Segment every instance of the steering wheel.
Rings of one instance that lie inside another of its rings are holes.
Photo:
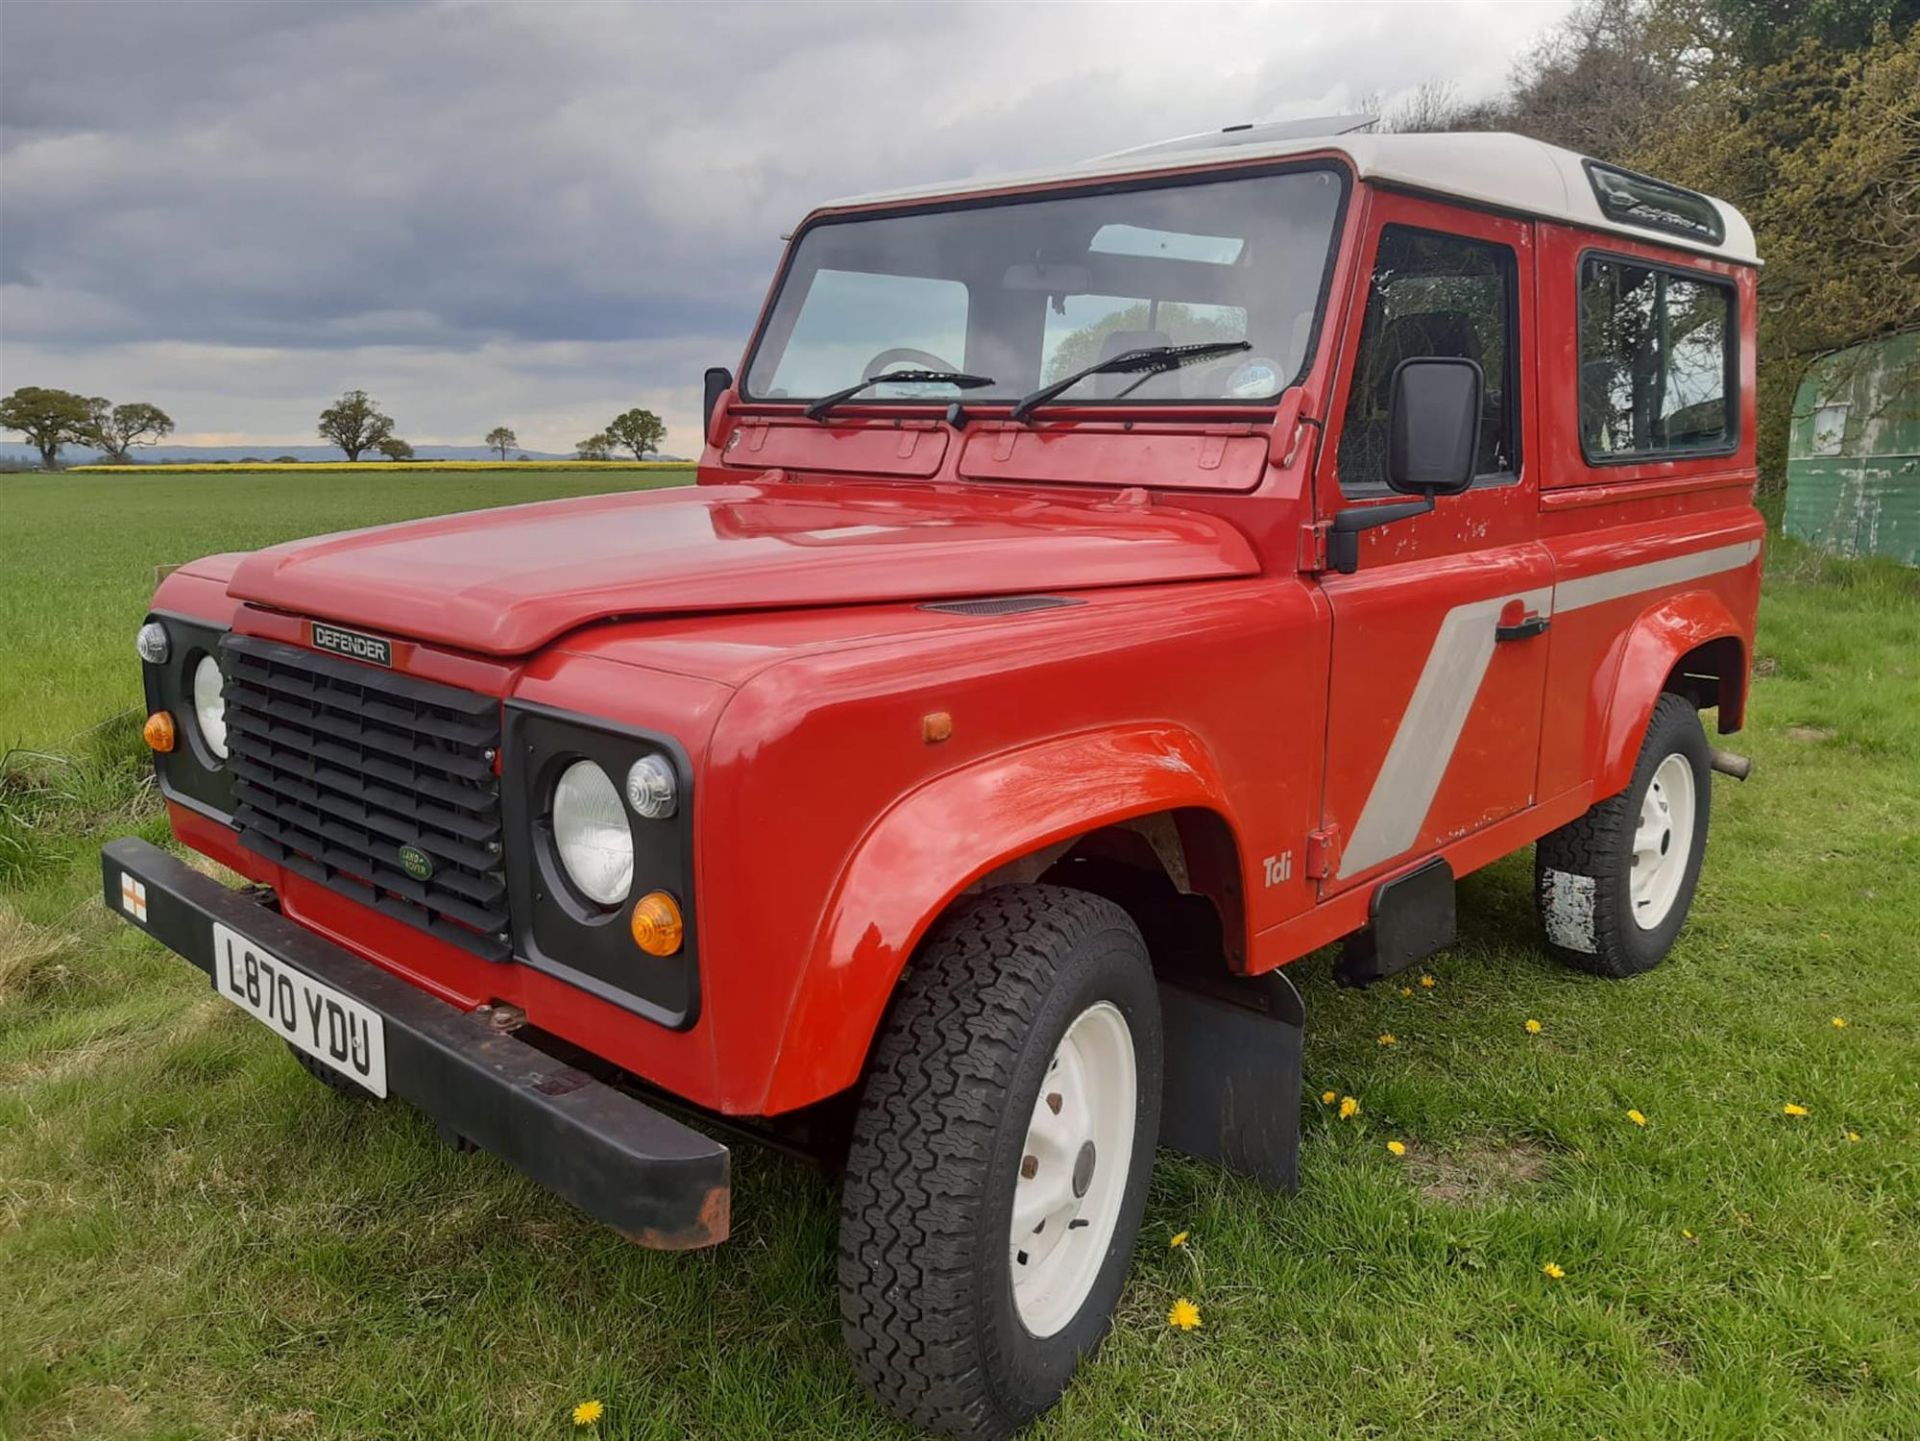
[[[908,347],[896,347],[884,350],[875,355],[863,368],[862,379],[869,380],[874,379],[887,367],[901,361],[913,362],[916,367],[950,372],[958,369],[953,364],[927,351]]]

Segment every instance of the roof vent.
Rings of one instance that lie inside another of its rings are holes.
[[[919,607],[923,610],[961,615],[990,617],[1011,615],[1083,604],[1080,600],[1054,596],[1008,596],[926,603]]]
[[[1296,140],[1343,135],[1367,128],[1378,121],[1377,115],[1356,113],[1267,123],[1246,123],[1115,151],[1095,157],[1101,160],[1179,151],[1274,144]]]

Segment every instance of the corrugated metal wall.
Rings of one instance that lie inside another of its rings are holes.
[[[1910,331],[1825,356],[1810,366],[1797,394],[1789,443],[1788,480],[1784,524],[1786,532],[1841,555],[1880,555],[1920,566],[1920,331]]]

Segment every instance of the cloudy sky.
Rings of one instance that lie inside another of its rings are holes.
[[[1240,121],[1336,113],[1440,79],[1468,98],[1498,92],[1517,53],[1568,9],[1567,3],[955,4],[182,3],[178,0],[0,0],[0,393],[28,383],[160,404],[191,444],[311,444],[320,405],[350,386],[370,390],[414,443],[473,444],[495,423],[512,424],[526,448],[563,451],[636,402],[667,418],[669,451],[697,447],[700,371],[737,360],[785,231],[819,200],[900,184],[1032,168]]]

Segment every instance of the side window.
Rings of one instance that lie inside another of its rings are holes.
[[[1402,361],[1421,356],[1468,358],[1480,363],[1485,377],[1477,474],[1484,479],[1518,474],[1518,365],[1514,328],[1517,261],[1509,246],[1396,225],[1382,229],[1338,451],[1337,471],[1343,493],[1368,496],[1385,492],[1389,405],[1393,372]]]
[[[761,376],[757,357],[752,384],[769,398],[819,396],[861,379],[865,367],[885,351],[906,347],[935,356],[948,366],[964,366],[969,300],[967,286],[955,280],[896,274],[822,269],[815,274],[773,376]]]
[[[1733,290],[1721,282],[1614,259],[1590,256],[1583,261],[1580,278],[1580,432],[1587,459],[1594,462],[1727,449],[1733,442]]]

